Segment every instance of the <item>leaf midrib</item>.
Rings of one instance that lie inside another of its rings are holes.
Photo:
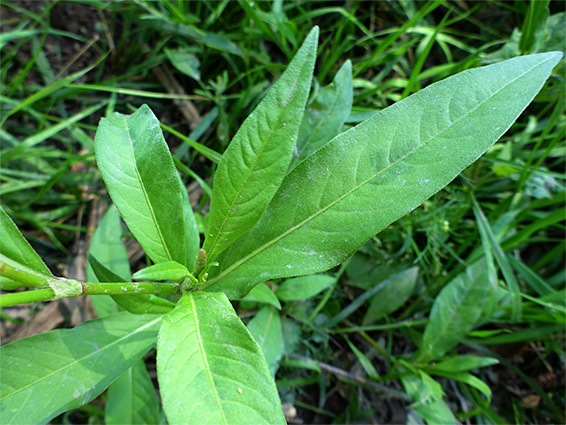
[[[208,363],[207,355],[205,351],[203,341],[201,337],[199,322],[195,300],[192,294],[188,297],[191,303],[191,308],[193,312],[193,318],[195,326],[195,330],[197,338],[198,348],[202,358],[207,376],[209,381],[214,399],[216,403],[224,424],[228,424],[218,393],[216,390],[216,385],[213,378],[211,369]]]
[[[154,224],[161,242],[161,245],[167,257],[171,261],[173,261],[173,258],[169,250],[164,237],[162,233],[161,228],[157,219],[148,195],[146,190],[144,182],[139,172],[135,155],[133,141],[131,137],[131,133],[128,124],[127,118],[124,116],[121,117],[124,121],[126,132],[128,136],[128,142],[130,147],[129,151],[131,154],[133,166],[134,171],[139,182],[141,190],[149,210]]]
[[[520,78],[552,59],[550,58],[533,66],[516,77],[504,85],[476,106],[468,111],[455,121],[451,122],[449,126],[437,133],[422,144],[411,150],[399,159],[381,170],[329,204],[304,220],[278,236],[269,241],[241,259],[237,261],[217,276],[206,282],[201,289],[208,287],[219,281],[225,276],[242,265],[298,229],[310,222],[340,202],[345,198],[405,159],[419,149],[427,145],[432,141],[474,112],[499,93]]]
[[[161,315],[160,317],[138,328],[134,332],[129,333],[105,346],[102,348],[97,350],[58,369],[44,376],[39,379],[35,380],[31,383],[16,390],[8,394],[4,397],[0,399],[2,401],[7,399],[33,386],[37,385],[41,382],[60,372],[75,366],[76,365],[85,361],[94,356],[99,354],[124,340],[142,331],[151,326],[162,319]]]

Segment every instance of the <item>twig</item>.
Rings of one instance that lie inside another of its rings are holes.
[[[358,383],[370,388],[379,393],[385,393],[387,397],[402,400],[410,403],[410,401],[407,395],[399,391],[389,388],[386,386],[370,381],[339,368],[301,355],[292,354],[288,357],[299,360],[316,364],[323,370],[335,375]]]

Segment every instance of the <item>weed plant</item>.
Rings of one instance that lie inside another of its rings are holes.
[[[565,235],[565,61],[561,59],[534,100],[485,155],[461,172],[448,186],[365,242],[353,255],[350,246],[325,268],[273,274],[250,290],[246,274],[223,286],[224,265],[235,256],[223,248],[243,235],[236,225],[231,241],[216,241],[210,228],[220,228],[213,194],[230,141],[294,58],[312,27],[321,28],[312,85],[303,87],[305,115],[287,123],[297,126],[297,145],[288,168],[298,176],[302,161],[330,140],[426,87],[464,71],[526,55],[565,50],[566,16],[560,2],[357,2],[140,1],[130,2],[1,2],[1,194],[3,232],[15,223],[48,266],[31,261],[46,273],[92,283],[131,281],[131,275],[150,286],[138,285],[135,296],[119,295],[102,286],[92,286],[92,293],[113,293],[90,297],[100,321],[13,342],[31,347],[40,338],[64,348],[87,327],[101,338],[131,340],[130,352],[116,351],[106,359],[125,357],[132,366],[98,383],[98,393],[74,386],[67,401],[61,388],[59,403],[31,395],[13,411],[2,410],[1,423],[163,423],[162,399],[170,423],[182,422],[167,403],[199,399],[159,392],[154,370],[162,367],[153,349],[159,325],[148,318],[159,310],[176,323],[169,312],[182,290],[219,288],[232,300],[220,300],[216,312],[233,308],[257,343],[267,382],[273,377],[288,422],[321,423],[455,423],[564,423]],[[118,162],[116,154],[96,158],[94,136],[102,117],[156,115],[149,131],[164,131],[172,163],[155,168],[177,170],[191,197],[177,202],[195,222],[169,237],[199,241],[171,258],[195,271],[195,281],[171,264],[164,270],[148,268],[161,260],[135,228],[112,191],[107,169]],[[3,355],[1,383],[2,409],[9,405],[16,370]],[[2,307],[3,337],[10,338],[22,305]],[[10,297],[31,302],[8,275],[3,262],[3,306]],[[93,212],[109,199],[104,183],[129,227],[123,226],[117,209],[111,206],[99,223]],[[182,374],[182,355],[191,347],[178,346],[170,356],[181,356],[174,374]],[[54,356],[40,357],[43,365],[64,372]],[[196,260],[201,244],[209,255],[200,270]],[[148,255],[131,260],[138,239]],[[36,300],[53,298],[52,288],[40,288]],[[110,369],[121,362],[107,361],[89,368]],[[351,233],[369,229],[361,216]],[[0,247],[4,256],[11,249],[4,235]],[[130,312],[149,303],[153,310],[135,314]],[[23,311],[29,320],[41,306]],[[235,248],[246,251],[246,243],[238,242]],[[481,138],[474,131],[461,137]],[[155,284],[166,294],[158,298]],[[118,326],[128,316],[128,328]]]

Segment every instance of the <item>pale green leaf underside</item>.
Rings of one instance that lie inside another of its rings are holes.
[[[276,388],[261,350],[242,322],[237,316],[225,295],[220,293],[193,292],[184,294],[176,308],[164,318],[158,339],[157,362],[160,390],[164,408],[170,424],[284,424],[285,422]]]
[[[95,148],[97,163],[110,195],[129,228],[147,253],[155,263],[174,260],[184,265],[187,260],[185,242],[184,219],[179,178],[157,119],[146,104],[133,114],[128,116],[117,113],[101,120],[95,139]]]
[[[203,248],[207,253],[209,262],[252,227],[260,217],[278,188],[287,170],[292,158],[298,132],[311,84],[317,46],[318,30],[316,26],[311,32],[280,79],[276,82],[258,106],[243,123],[225,152],[214,177],[209,219],[209,226]]]
[[[272,278],[286,277],[319,272],[339,264],[371,237],[419,205],[447,184],[488,149],[511,125],[540,89],[561,56],[558,52],[521,57],[493,65],[463,72],[433,85],[382,111],[366,121],[335,138],[298,165],[286,177],[257,225],[218,258],[221,267],[212,269],[206,287],[210,291],[223,291],[232,299],[243,297],[256,283]]]
[[[159,404],[153,383],[150,377],[143,360],[138,360],[134,365],[120,376],[108,389],[105,411],[105,417],[106,425],[145,424],[151,425],[159,423]]]
[[[1,254],[17,263],[22,265],[44,276],[52,276],[50,271],[35,251],[23,236],[15,224],[0,205],[0,234],[2,241],[0,244],[0,254]]]
[[[111,383],[147,352],[155,342],[162,316],[148,315],[134,315],[123,312],[112,316],[87,322],[69,330],[57,330],[20,340],[0,348],[0,362],[2,373],[0,384],[0,415],[3,423],[16,424],[43,424],[63,412],[80,406],[95,398]]]

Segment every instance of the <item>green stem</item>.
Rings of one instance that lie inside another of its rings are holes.
[[[6,307],[15,305],[28,303],[40,301],[44,301],[52,299],[56,296],[52,289],[48,288],[49,289],[34,290],[30,291],[18,292],[5,294],[0,296],[0,307]]]
[[[138,282],[132,283],[118,282],[116,283],[82,283],[83,289],[82,295],[112,295],[135,294],[153,294],[176,295],[181,295],[181,287],[177,284],[152,282]]]
[[[113,283],[90,283],[79,283],[82,287],[82,293],[76,296],[87,295],[114,295],[137,294],[152,294],[175,295],[181,295],[181,288],[179,284],[151,282],[143,282],[127,283],[123,282]],[[56,295],[52,288],[45,289],[10,293],[0,295],[0,307],[4,307],[40,301],[45,301],[55,299]]]

